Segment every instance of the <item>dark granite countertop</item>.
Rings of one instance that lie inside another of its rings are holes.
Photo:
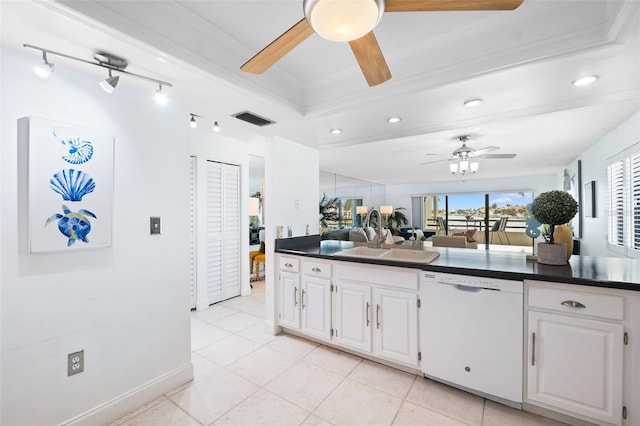
[[[276,252],[302,256],[360,263],[404,267],[436,272],[478,276],[501,279],[522,280],[526,279],[640,291],[640,261],[627,258],[572,256],[568,264],[563,266],[542,265],[534,261],[527,261],[524,254],[516,253],[455,248],[425,247],[418,242],[412,244],[411,249],[438,251],[441,255],[431,263],[426,264],[369,258],[359,258],[340,255],[340,251],[357,246],[354,242],[333,240],[321,241],[318,235],[289,238],[276,240]]]

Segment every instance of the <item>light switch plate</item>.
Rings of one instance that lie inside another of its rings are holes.
[[[150,217],[150,234],[160,234],[161,232],[161,218],[159,217]]]

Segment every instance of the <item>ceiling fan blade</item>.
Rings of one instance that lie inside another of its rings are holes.
[[[478,156],[482,156],[486,153],[488,153],[499,149],[501,148],[493,146],[489,146],[481,149],[476,150],[472,152],[471,156],[478,157]]]
[[[424,165],[436,163],[448,161],[451,161],[451,158],[447,158],[445,159],[437,160],[433,161],[420,163],[420,165]]]
[[[479,156],[479,158],[492,159],[504,159],[513,158],[517,156],[517,154],[487,154]]]
[[[243,71],[255,74],[261,74],[307,38],[314,33],[306,18],[303,18],[244,64],[239,68]]]
[[[399,12],[422,11],[450,11],[495,10],[512,10],[517,8],[525,0],[386,0],[385,5],[385,12]]]
[[[391,78],[391,74],[376,38],[373,32],[369,32],[364,36],[358,39],[348,42],[369,86],[374,86],[383,83]]]

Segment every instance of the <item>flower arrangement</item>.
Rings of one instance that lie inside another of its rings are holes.
[[[535,198],[531,206],[531,213],[534,218],[543,224],[549,225],[549,243],[554,244],[554,227],[568,222],[577,214],[578,208],[578,204],[570,194],[566,192],[558,190],[552,190],[541,194]]]

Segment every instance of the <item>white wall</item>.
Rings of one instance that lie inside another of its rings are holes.
[[[271,261],[265,264],[265,297],[267,324],[267,331],[273,332],[277,331],[274,306],[275,284],[277,277],[274,252],[274,241],[276,237],[276,225],[284,226],[284,236],[287,237],[287,226],[291,226],[293,236],[305,236],[305,228],[308,223],[310,230],[310,234],[319,234],[318,192],[319,184],[319,155],[317,150],[279,138],[272,138],[267,144],[267,150],[265,162],[265,216],[266,252],[271,255]]]
[[[38,79],[30,70],[40,55],[22,48],[3,48],[1,70],[1,251],[0,255],[1,321],[1,425],[39,425],[64,423],[73,420],[88,424],[104,423],[191,379],[188,268],[188,183],[189,129],[186,125],[187,111],[177,106],[158,107],[151,101],[155,86],[149,84],[148,91],[137,90],[123,76],[116,91],[110,96],[100,89],[93,74],[59,63],[49,81]],[[106,130],[114,135],[115,151],[112,247],[91,250],[30,255],[27,250],[25,186],[17,177],[24,176],[26,164],[18,156],[17,119],[31,115]],[[82,349],[85,353],[85,372],[67,378],[67,354]],[[149,216],[162,216],[162,235],[149,235]]]
[[[607,181],[606,162],[608,158],[640,141],[640,112],[637,112],[578,157],[582,162],[582,184],[592,181],[596,181],[596,218],[583,217],[583,237],[581,241],[581,254],[596,256],[621,256],[608,250],[606,245],[607,227],[606,199],[607,195]]]

